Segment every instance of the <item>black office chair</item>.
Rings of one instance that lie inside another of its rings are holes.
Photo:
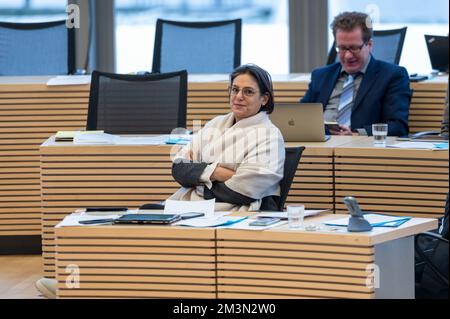
[[[447,299],[449,296],[449,243],[448,239],[449,235],[448,225],[449,211],[449,196],[447,195],[444,218],[442,220],[442,226],[439,233],[427,232],[419,234],[415,236],[415,252],[416,256],[415,273],[415,285],[416,299]]]
[[[152,72],[171,72],[182,69],[186,69],[189,73],[229,73],[240,65],[241,57],[241,27],[242,23],[241,19],[211,22],[181,22],[158,19],[156,25]]]
[[[108,73],[96,71],[92,72],[87,122],[87,130],[103,130],[107,133],[116,134],[170,134],[173,129],[186,126],[187,90],[187,72],[183,70],[178,72],[144,75],[129,75]]]
[[[398,65],[400,61],[402,51],[405,37],[407,29],[407,26],[399,29],[385,30],[373,30],[373,48],[372,53],[375,58],[381,60]],[[327,65],[332,64],[338,62],[338,58],[336,50],[336,43],[334,42],[329,52],[327,61]]]
[[[43,75],[56,75],[73,74],[75,70],[75,37],[73,28],[67,28],[65,19],[60,21],[37,23],[22,23],[0,22],[0,75],[4,76]]]
[[[280,182],[280,196],[278,200],[277,207],[278,205],[278,211],[283,211],[286,200],[292,183],[299,163],[303,152],[306,147],[290,147],[285,149],[286,151],[283,176],[282,180]]]

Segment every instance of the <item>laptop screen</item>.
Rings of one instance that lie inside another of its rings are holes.
[[[430,59],[433,70],[436,70],[440,72],[448,72],[449,68],[449,62],[448,58],[449,52],[449,36],[425,35],[425,38]]]
[[[270,114],[270,118],[273,124],[278,127],[283,137],[285,142],[325,142],[330,136],[325,136],[325,132],[323,114],[323,107],[321,103],[277,103],[272,114]]]

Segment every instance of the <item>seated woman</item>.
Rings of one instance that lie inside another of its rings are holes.
[[[173,177],[182,187],[168,199],[193,201],[215,198],[216,202],[215,211],[256,210],[277,210],[277,198],[280,194],[279,183],[283,176],[283,169],[285,156],[284,141],[278,128],[273,125],[268,116],[274,109],[274,102],[271,78],[267,71],[255,65],[249,64],[238,67],[230,76],[230,85],[229,92],[231,113],[214,118],[195,134],[191,143],[180,151],[175,157],[172,172]]]

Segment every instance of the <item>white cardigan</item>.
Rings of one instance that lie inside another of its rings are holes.
[[[181,150],[173,159],[188,159],[188,155],[191,151],[194,162],[203,162],[208,164],[200,178],[203,185],[191,188],[181,188],[168,199],[179,200],[203,200],[203,193],[204,187],[212,188],[210,177],[217,165],[233,170],[237,173],[224,184],[229,188],[238,193],[257,200],[249,205],[238,206],[228,203],[216,202],[215,211],[237,211],[258,210],[261,205],[261,199],[267,196],[280,195],[279,183],[283,176],[283,169],[285,157],[285,151],[283,138],[277,127],[271,122],[267,113],[263,111],[251,117],[243,119],[234,124],[234,117],[233,113],[214,118],[193,136],[192,142]]]

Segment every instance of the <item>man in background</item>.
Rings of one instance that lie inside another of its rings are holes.
[[[337,135],[372,135],[371,125],[375,123],[388,123],[388,135],[395,136],[407,136],[409,131],[408,124],[409,106],[412,92],[409,86],[409,77],[405,68],[387,62],[376,60],[371,54],[373,43],[372,37],[373,31],[370,18],[366,13],[352,12],[344,12],[337,16],[331,24],[338,54],[339,62],[312,71],[310,86],[301,103],[322,103],[324,107],[324,120],[328,122],[338,122],[340,128],[330,129],[330,134]]]

